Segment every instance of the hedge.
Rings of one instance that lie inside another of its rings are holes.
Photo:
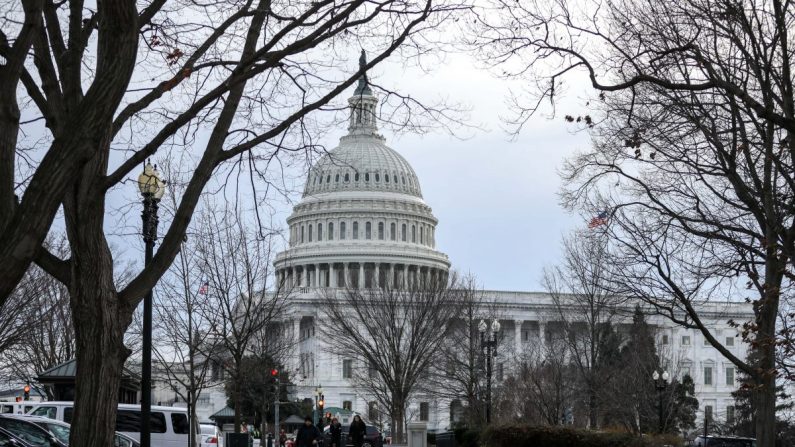
[[[669,435],[663,436],[646,436],[640,437],[633,434],[621,432],[602,432],[560,427],[538,427],[509,425],[489,427],[480,436],[479,443],[486,447],[659,447],[670,446],[679,447],[684,444],[681,438]]]

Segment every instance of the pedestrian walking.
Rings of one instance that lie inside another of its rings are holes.
[[[281,429],[279,435],[279,443],[280,447],[285,447],[286,445],[287,437],[286,433],[284,429]]]
[[[329,430],[330,432],[330,447],[345,447],[341,443],[342,429],[341,425],[336,417],[332,418]]]
[[[366,425],[363,421],[359,415],[355,415],[353,420],[350,426],[349,432],[349,436],[352,441],[354,447],[362,447],[363,442],[366,434]]]
[[[313,424],[311,418],[305,417],[304,425],[299,428],[296,438],[296,447],[315,447],[321,442],[321,432]]]

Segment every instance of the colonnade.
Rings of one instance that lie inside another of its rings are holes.
[[[426,266],[410,264],[370,262],[333,262],[298,265],[282,268],[277,273],[279,284],[284,288],[290,289],[298,287],[317,288],[339,288],[350,287],[373,288],[405,288],[425,282],[447,281],[448,270]]]

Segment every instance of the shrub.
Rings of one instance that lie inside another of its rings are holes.
[[[662,447],[668,445],[679,447],[683,445],[682,439],[674,436],[646,436],[640,437],[629,433],[615,432],[601,432],[561,427],[539,427],[509,425],[489,427],[484,431],[480,440],[485,447]]]

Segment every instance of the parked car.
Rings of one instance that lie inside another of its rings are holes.
[[[366,430],[366,434],[363,442],[362,447],[383,447],[383,438],[380,432],[375,426],[367,425]],[[353,446],[352,440],[348,436],[350,425],[342,425],[342,441],[346,447]],[[329,425],[324,428],[324,446],[330,446],[330,438]]]
[[[35,447],[66,447],[67,445],[62,442],[50,431],[30,421],[25,420],[12,416],[4,415],[0,417],[0,427],[25,443]]]
[[[756,447],[756,440],[752,438],[729,436],[698,436],[692,441],[691,445],[695,447]]]
[[[188,422],[187,409],[183,407],[152,406],[150,415],[151,443],[153,447],[183,447],[188,444],[190,431]],[[127,436],[139,443],[141,415],[140,405],[124,404],[118,404],[116,423],[116,432]],[[32,403],[33,408],[28,414],[70,423],[73,416],[74,402],[58,401],[56,402],[48,402]],[[199,434],[199,427],[196,427],[196,433]]]
[[[70,429],[70,424],[56,420],[32,415],[14,415],[13,417],[31,422],[52,433],[63,445],[69,445]],[[130,437],[116,432],[114,439],[114,447],[140,447],[139,443]]]
[[[220,430],[217,426],[210,424],[200,424],[200,447],[220,447],[223,442],[222,438],[222,434]]]
[[[15,436],[10,432],[4,429],[0,428],[0,446],[17,447],[35,447],[30,444]]]

